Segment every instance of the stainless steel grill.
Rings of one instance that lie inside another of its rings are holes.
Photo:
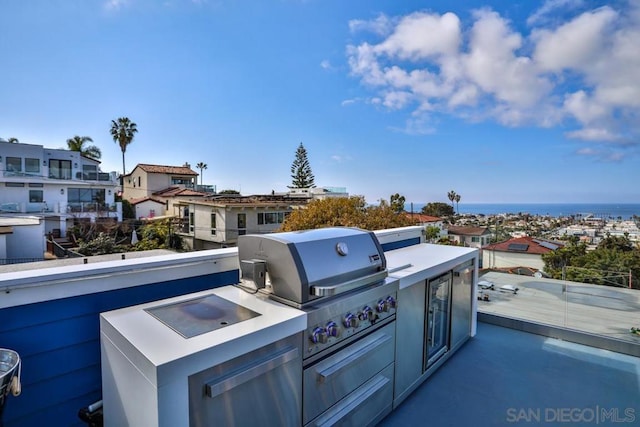
[[[398,282],[387,277],[386,258],[374,233],[354,228],[327,228],[295,232],[240,236],[238,243],[242,280],[245,286],[255,287],[277,301],[302,309],[307,313],[307,329],[303,345],[303,424],[308,425],[331,423],[359,425],[375,424],[389,412],[392,406],[395,347],[395,319]]]

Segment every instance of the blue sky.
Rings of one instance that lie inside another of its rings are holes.
[[[108,134],[111,120],[124,115],[137,123],[139,132],[125,153],[127,172],[138,163],[177,165],[205,162],[204,183],[253,195],[284,191],[291,182],[290,167],[300,141],[307,149],[316,185],[346,187],[349,193],[363,195],[370,204],[399,192],[410,202],[445,201],[448,190],[459,192],[463,202],[640,202],[640,78],[640,1],[566,0],[522,1],[304,0],[4,0],[0,2],[2,29],[0,36],[0,138],[17,137],[21,142],[61,149],[72,135],[90,136],[102,151],[102,171],[122,171],[121,151]]]

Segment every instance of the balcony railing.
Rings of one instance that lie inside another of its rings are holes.
[[[56,203],[38,202],[24,203],[8,202],[6,203],[0,203],[0,213],[53,213],[57,214],[64,213],[74,214],[85,213],[118,212],[118,203],[111,204],[91,202],[69,203]]]
[[[50,173],[47,175],[41,172],[35,173],[9,171],[2,171],[2,176],[9,178],[24,178],[28,179],[32,178],[79,181],[95,181],[102,182],[117,183],[117,179],[113,179],[111,174],[103,172],[89,172],[91,173],[76,172],[74,179],[70,172],[58,175]]]

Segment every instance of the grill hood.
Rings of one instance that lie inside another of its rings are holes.
[[[271,292],[280,299],[284,299],[301,306],[318,298],[327,297],[368,285],[383,279],[387,276],[386,261],[381,247],[374,233],[356,228],[335,227],[331,228],[259,235],[246,235],[238,237],[238,250],[243,280],[249,280],[258,283],[261,269],[266,268],[267,285],[271,285]]]

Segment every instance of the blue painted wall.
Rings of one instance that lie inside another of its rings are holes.
[[[421,238],[417,237],[416,238],[399,241],[391,242],[383,244],[380,244],[384,252],[389,251],[406,247],[418,244],[420,244],[420,239]]]
[[[22,393],[19,397],[8,396],[3,417],[4,427],[86,426],[77,416],[79,409],[101,399],[100,339],[99,313],[129,306],[218,287],[239,282],[238,270],[227,272],[92,294],[8,308],[0,310],[0,347],[9,348],[18,352],[22,360]]]

